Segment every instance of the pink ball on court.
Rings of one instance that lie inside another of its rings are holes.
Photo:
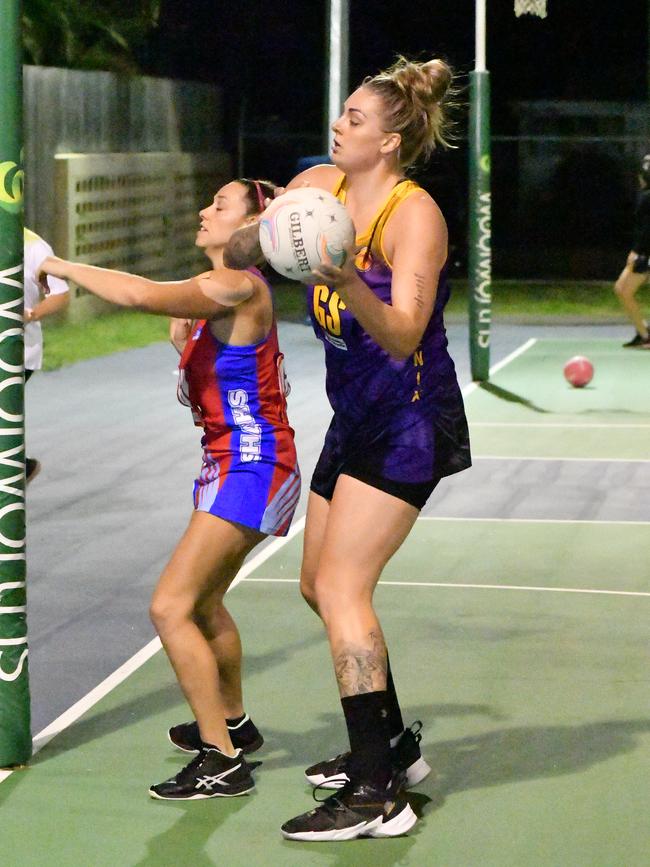
[[[574,356],[567,361],[563,370],[566,379],[574,388],[581,388],[585,386],[592,380],[594,372],[594,368],[591,362],[585,356]]]

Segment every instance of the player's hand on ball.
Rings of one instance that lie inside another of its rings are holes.
[[[344,263],[340,266],[335,265],[330,257],[325,253],[319,266],[314,269],[314,276],[328,286],[340,287],[344,286],[353,281],[356,277],[356,270],[354,266],[355,258],[360,249],[353,241],[344,247],[345,257]]]

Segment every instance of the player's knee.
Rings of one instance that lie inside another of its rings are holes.
[[[310,608],[318,614],[318,607],[314,583],[314,574],[303,571],[300,578],[300,591],[303,598]]]
[[[364,589],[356,588],[353,580],[347,581],[332,580],[330,576],[318,576],[314,586],[316,603],[319,615],[326,625],[339,620],[343,616],[353,611],[357,611],[372,603]]]
[[[614,285],[614,292],[617,297],[621,298],[626,296],[626,285],[624,280],[618,279]]]
[[[193,620],[203,636],[209,641],[215,639],[218,633],[218,627],[214,613],[202,608],[197,608],[194,613]]]
[[[152,600],[149,609],[149,616],[152,623],[157,632],[160,633],[164,628],[166,620],[166,610],[164,606],[156,600]]]
[[[177,600],[173,600],[163,595],[155,595],[150,603],[149,614],[150,618],[157,632],[161,634],[172,629],[186,618],[187,614],[178,604]]]

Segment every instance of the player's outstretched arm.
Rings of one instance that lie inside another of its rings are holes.
[[[249,275],[225,269],[218,269],[184,281],[168,282],[158,282],[132,274],[69,261],[49,256],[41,266],[39,280],[47,292],[46,274],[73,281],[95,295],[109,302],[155,314],[188,319],[208,319],[216,317],[226,309],[234,307],[250,298],[255,290]]]

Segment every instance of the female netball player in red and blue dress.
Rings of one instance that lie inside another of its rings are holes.
[[[245,794],[255,785],[243,755],[261,746],[261,735],[243,709],[241,683],[241,646],[237,628],[222,601],[247,554],[267,535],[286,535],[300,494],[300,478],[292,430],[287,420],[284,375],[269,285],[257,268],[236,272],[223,267],[223,248],[236,228],[255,222],[273,188],[269,183],[242,179],[226,184],[217,193],[212,204],[200,212],[201,222],[196,241],[212,262],[212,270],[185,281],[165,283],[50,257],[41,266],[42,272],[71,280],[108,301],[153,313],[176,317],[173,326],[176,347],[182,350],[179,374],[179,398],[191,406],[196,423],[203,428],[203,465],[194,486],[194,509],[189,525],[161,576],[152,599],[151,617],[197,722],[171,728],[170,739],[185,750],[199,753],[178,775],[149,789],[152,797],[163,799],[193,799]]]
[[[334,123],[333,165],[316,166],[297,176],[288,187],[309,186],[331,190],[345,203],[356,227],[358,251],[340,269],[329,263],[320,269],[321,284],[308,288],[308,304],[315,331],[324,344],[327,373],[326,388],[334,413],[312,481],[307,515],[301,581],[303,596],[325,623],[350,741],[350,752],[307,769],[310,782],[340,789],[320,806],[282,825],[283,836],[300,840],[341,840],[364,836],[393,836],[404,833],[417,821],[399,785],[419,783],[430,771],[419,750],[419,731],[404,728],[390,670],[384,637],[372,603],[373,592],[384,567],[406,538],[423,506],[441,478],[471,465],[467,424],[453,363],[448,353],[442,312],[450,294],[446,278],[447,232],[444,219],[432,197],[404,175],[407,166],[445,140],[446,119],[443,107],[453,74],[443,61],[416,63],[400,59],[391,69],[365,81],[347,100],[341,117]],[[236,232],[226,250],[226,263],[241,268],[257,255],[253,230]]]

